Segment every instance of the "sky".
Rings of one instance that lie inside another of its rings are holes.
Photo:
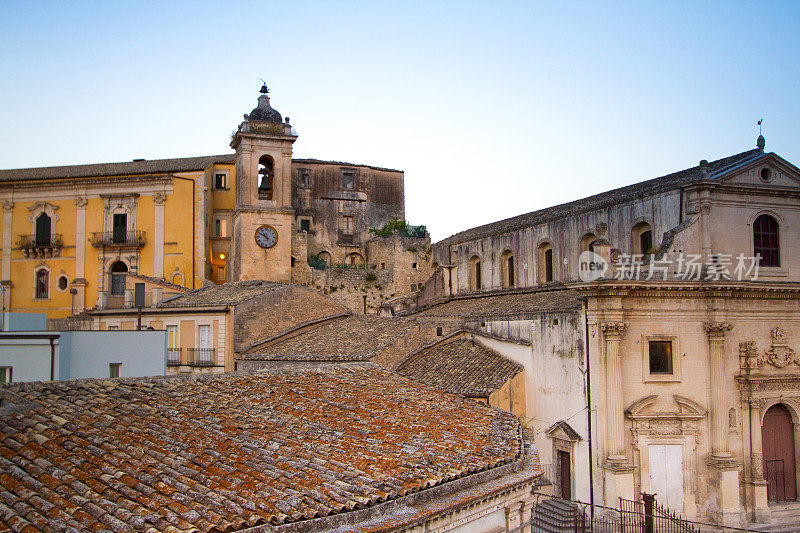
[[[273,104],[298,130],[293,157],[327,159],[405,170],[406,217],[411,224],[426,224],[435,242],[458,231],[648,179],[753,148],[762,117],[767,149],[800,166],[800,1],[696,2],[448,2],[444,1],[396,2],[241,2],[49,2],[1,0],[0,5],[0,169],[165,158],[230,153],[229,135],[255,105],[261,78],[267,80]]]

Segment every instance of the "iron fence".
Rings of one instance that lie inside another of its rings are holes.
[[[181,364],[182,348],[167,348],[167,366],[178,366]]]
[[[619,508],[614,508],[590,504],[575,500],[568,500],[537,492],[533,492],[535,499],[530,522],[531,532],[556,531],[564,533],[731,533],[757,530],[710,524],[688,520],[658,504],[653,495],[643,494],[642,501],[636,501],[619,498]]]
[[[188,364],[191,366],[215,366],[215,348],[187,348],[188,356]]]

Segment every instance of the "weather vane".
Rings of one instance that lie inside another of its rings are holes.
[[[757,123],[759,127],[759,134],[762,135],[762,125],[763,119],[762,117]]]

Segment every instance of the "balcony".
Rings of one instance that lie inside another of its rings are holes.
[[[215,348],[187,348],[188,356],[188,366],[207,367],[215,366]]]
[[[167,348],[167,366],[178,366],[181,364],[182,348]]]
[[[342,245],[350,245],[357,246],[360,244],[360,240],[357,235],[353,233],[349,233],[339,230],[338,235],[338,239],[337,244]]]
[[[19,237],[18,245],[21,250],[25,258],[43,258],[56,257],[60,256],[61,249],[63,245],[62,235],[58,234],[42,235],[23,235]]]
[[[91,243],[95,248],[118,247],[141,248],[146,244],[145,231],[125,231],[117,230],[109,232],[93,232],[91,238]]]

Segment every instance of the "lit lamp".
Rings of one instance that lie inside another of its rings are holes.
[[[225,260],[226,256],[224,253],[220,253],[219,256],[220,260]]]

